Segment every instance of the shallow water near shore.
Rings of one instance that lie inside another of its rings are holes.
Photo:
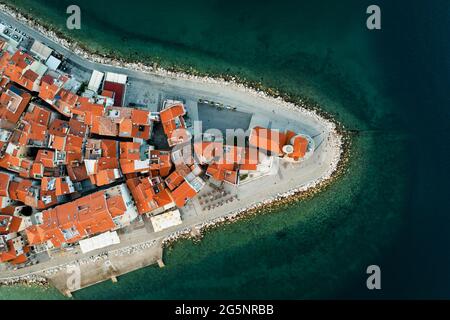
[[[420,243],[427,247],[419,236],[427,236],[430,242],[432,232],[417,232],[419,224],[432,230],[420,217],[424,207],[422,191],[415,181],[419,176],[430,191],[440,192],[430,186],[434,171],[427,168],[429,176],[420,174],[426,167],[424,156],[417,156],[412,145],[431,143],[429,131],[446,132],[441,97],[436,95],[431,73],[413,72],[414,68],[439,68],[440,58],[425,38],[434,32],[425,15],[442,11],[443,1],[436,1],[435,6],[419,0],[416,7],[404,14],[401,2],[381,1],[383,16],[383,31],[371,32],[365,28],[365,10],[371,1],[357,0],[337,1],[270,1],[264,2],[206,1],[176,2],[158,1],[136,1],[134,6],[118,1],[44,1],[16,0],[9,2],[64,32],[65,7],[77,3],[82,9],[82,29],[68,35],[103,53],[120,55],[125,58],[159,62],[163,67],[193,68],[207,74],[233,74],[299,97],[312,99],[350,129],[355,130],[348,172],[317,196],[208,232],[200,243],[182,240],[165,253],[166,268],[150,267],[122,276],[116,284],[107,282],[74,293],[74,299],[257,298],[278,298],[413,297],[432,292],[432,286],[427,287],[429,291],[419,291],[433,276],[425,273],[422,282],[408,283],[405,279],[420,274],[419,268],[427,270],[426,256],[423,252],[416,261],[414,255]],[[17,287],[9,288],[0,287],[0,298],[63,298],[55,289]],[[379,263],[383,272],[383,292],[370,292],[365,288],[366,266]],[[412,17],[425,28],[421,31],[401,29]],[[422,58],[432,52],[435,65],[422,66]],[[437,291],[433,288],[433,293],[438,296],[445,295],[445,288]],[[428,88],[426,97],[420,93],[422,86]],[[428,107],[432,116],[423,114],[423,107]],[[436,159],[437,169],[442,162]]]

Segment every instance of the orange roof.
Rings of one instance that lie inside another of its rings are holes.
[[[148,122],[148,118],[149,112],[144,110],[134,109],[133,109],[131,113],[131,119],[133,124],[138,124],[145,125],[149,124]]]
[[[118,168],[118,159],[114,157],[102,157],[98,159],[98,170],[113,169]]]
[[[93,126],[97,122],[97,118],[102,116],[104,111],[104,107],[102,105],[91,103],[87,97],[79,97],[76,107],[71,110],[72,114],[80,116],[80,121],[84,122],[87,125]],[[99,128],[96,129],[99,130]]]
[[[35,72],[30,69],[29,69],[25,71],[23,75],[24,78],[33,82],[40,76]]]
[[[80,137],[84,137],[86,133],[87,125],[82,122],[73,118],[72,117],[69,121],[69,133],[76,136]]]
[[[12,219],[10,223],[8,232],[19,232],[22,222],[23,218],[16,216],[12,216]]]
[[[26,231],[30,244],[37,244],[51,241],[55,247],[59,247],[64,243],[71,243],[76,242],[87,236],[113,230],[116,226],[112,219],[112,215],[120,215],[124,207],[123,200],[121,201],[115,197],[106,200],[104,191],[100,191],[71,202],[63,204],[42,212],[43,223],[38,225],[27,228]]]
[[[80,153],[81,155],[81,151],[83,143],[83,138],[81,137],[70,134],[68,134],[65,142],[65,146],[64,150],[68,152],[73,152]]]
[[[101,94],[103,96],[111,98],[114,98],[114,92],[112,91],[107,90],[103,90]]]
[[[254,127],[251,132],[249,140],[250,145],[258,148],[272,152],[278,155],[282,154],[282,148],[284,144],[285,146],[286,140],[286,135],[278,131],[260,127]]]
[[[159,177],[151,178],[153,177],[142,177],[136,178],[128,179],[126,183],[131,192],[137,208],[139,213],[142,214],[150,212],[156,209],[164,206],[169,204],[173,202],[170,191],[164,188],[164,185]]]
[[[27,178],[30,177],[30,172],[33,162],[27,159],[22,159],[20,162],[19,176]]]
[[[238,175],[237,171],[226,171],[225,170],[224,181],[228,182],[232,184],[237,184],[238,180]]]
[[[0,87],[5,88],[9,82],[9,79],[7,77],[3,77],[3,75],[0,79]]]
[[[42,163],[35,163],[37,162],[33,163],[30,173],[31,177],[36,178],[42,177],[44,173],[44,167]]]
[[[118,141],[114,140],[113,140],[102,139],[101,142],[102,156],[105,157],[117,157],[117,149]]]
[[[59,177],[55,178],[55,186],[56,196],[59,196],[72,193],[71,192],[68,184],[62,177]]]
[[[77,151],[71,150],[67,151],[66,152],[66,162],[65,160],[66,166],[70,164],[71,165],[75,165],[82,162],[83,158],[83,157],[80,150]]]
[[[150,134],[151,132],[150,127],[151,129],[150,125],[143,125],[133,124],[132,126],[131,133],[131,137],[141,138],[142,139],[146,140],[150,139]]]
[[[141,144],[137,142],[120,142],[120,158],[123,159],[136,160],[140,160],[140,146]]]
[[[28,66],[32,64],[34,61],[34,59],[28,54],[22,51],[18,50],[13,54],[13,55],[10,60],[10,64],[15,66],[20,69],[24,69]]]
[[[119,132],[119,128],[117,124],[113,122],[110,118],[104,117],[94,116],[92,123],[91,132],[94,133],[101,135],[110,136],[117,136]],[[130,128],[130,134],[131,132],[131,126]]]
[[[22,254],[19,255],[16,250],[14,246],[14,240],[13,239],[9,240],[8,240],[6,244],[7,244],[8,251],[4,252],[0,252],[0,262],[6,262],[21,263],[26,261],[26,257]]]
[[[246,148],[244,154],[244,158],[241,162],[240,165],[240,169],[243,170],[257,170],[258,160],[259,156],[258,152],[256,148]]]
[[[61,88],[57,93],[55,96],[55,102],[51,105],[54,107],[60,112],[66,116],[71,116],[72,110],[75,107],[79,97],[74,93],[70,91],[63,88]]]
[[[48,177],[43,177],[41,181],[41,190],[44,191],[54,190],[50,188],[50,185],[49,185],[52,180],[56,178]]]
[[[8,189],[8,194],[11,199],[16,200],[18,199],[16,193],[19,186],[19,182],[17,181],[10,181]]]
[[[8,85],[8,90],[2,93],[0,97],[0,119],[5,119],[12,123],[17,123],[20,117],[24,111],[31,99],[31,95],[28,93],[14,86]]]
[[[133,125],[131,119],[122,119],[119,124],[119,135],[122,136],[131,136],[132,132]]]
[[[188,200],[194,197],[198,193],[185,181],[177,188],[173,191],[172,192],[172,197],[178,207],[183,207]]]
[[[212,164],[208,166],[206,173],[213,178],[218,181],[223,181],[224,179],[224,171],[219,169],[217,164]]]
[[[46,233],[44,229],[38,226],[31,226],[25,230],[27,235],[28,243],[31,245],[39,244],[44,242],[47,240],[44,240],[45,236],[45,232]]]
[[[150,165],[150,170],[158,170],[160,175],[163,177],[167,176],[169,174],[171,167],[172,169],[172,164],[170,156],[170,152],[166,151],[158,150],[151,150],[149,155]]]
[[[295,136],[297,137],[292,138],[292,142],[294,149],[294,153],[287,155],[297,160],[304,157],[306,153],[308,145],[308,141],[305,137],[299,136]]]
[[[0,167],[11,170],[17,172],[21,171],[17,168],[19,167],[21,162],[19,158],[16,156],[15,156],[8,154],[4,154],[3,157],[0,158]]]
[[[59,94],[58,94],[60,98],[59,101],[60,103],[63,102],[70,106],[74,106],[78,99],[78,96],[74,93],[70,91],[63,88],[63,89],[60,90]]]
[[[18,232],[23,219],[17,216],[2,214],[0,214],[0,235],[2,234],[6,234],[16,232]]]
[[[109,184],[116,180],[115,169],[119,168],[118,167],[118,160],[115,158],[100,158],[97,162],[96,169],[96,173],[90,176],[89,177],[92,183],[96,184],[98,186]]]
[[[28,246],[24,246],[23,249],[24,254],[19,255],[13,260],[9,263],[11,263],[15,265],[25,263],[28,259],[25,253],[28,253],[30,251],[30,247]]]
[[[52,142],[53,143],[49,146],[52,148],[60,151],[64,150],[66,141],[66,136],[61,136],[53,135],[51,136]]]
[[[47,150],[43,149],[39,149],[36,157],[35,162],[40,163],[41,163],[45,166],[44,167],[50,168],[55,167],[54,161],[54,157],[55,155],[54,151]]]
[[[135,160],[124,159],[120,159],[120,167],[123,174],[128,174],[133,173],[139,171],[148,171],[148,169],[144,170],[136,170],[135,167]]]
[[[114,217],[122,215],[126,210],[126,206],[124,202],[123,198],[120,194],[114,196],[107,199],[107,204],[109,212],[110,212],[112,217],[114,218]]]
[[[57,92],[61,88],[55,83],[55,79],[51,76],[47,74],[42,77],[42,79],[39,92],[39,97],[45,101],[49,103],[51,103],[55,97]]]
[[[180,104],[176,104],[160,111],[160,118],[162,123],[168,122],[177,118],[178,117],[184,116],[186,113],[184,106]]]
[[[49,134],[52,134],[56,136],[60,136],[62,137],[66,136],[69,130],[69,122],[64,120],[58,119],[54,119],[51,123],[48,129]]]
[[[30,132],[31,131],[31,127],[30,123],[22,122],[17,129],[19,130],[15,130],[10,140],[10,141],[14,143],[15,141],[19,146],[24,146],[28,144]],[[17,138],[18,135],[18,140]]]
[[[89,178],[86,171],[86,167],[85,167],[84,163],[82,163],[78,165],[68,165],[66,166],[68,175],[72,181],[81,181]]]
[[[0,196],[8,197],[8,187],[10,179],[10,177],[8,174],[0,172]]]
[[[188,130],[184,128],[178,128],[174,130],[171,130],[171,129],[167,132],[166,133],[169,146],[172,146],[183,143],[189,140],[190,138],[190,134]],[[184,123],[183,121],[183,125],[184,127]]]
[[[8,76],[11,80],[21,85],[31,91],[32,91],[35,83],[38,77],[38,75],[30,69],[24,70],[33,63],[34,59],[28,54],[18,49],[11,58],[9,62],[6,66],[4,70],[4,75]]]
[[[28,121],[29,122],[35,122],[41,125],[47,126],[50,118],[51,112],[37,105],[34,105],[34,107],[32,111],[28,111],[24,116],[24,120]]]
[[[38,207],[38,187],[32,185],[32,180],[26,179],[19,181],[11,181],[9,188],[9,194],[11,199],[19,201],[29,206],[36,208]]]
[[[170,146],[183,142],[186,138],[188,133],[184,133],[180,130],[185,129],[185,123],[183,117],[186,113],[184,106],[180,104],[177,104],[164,109],[160,112],[160,117],[163,127],[163,129],[168,139]],[[176,132],[174,135],[175,130],[180,132]]]
[[[173,190],[179,186],[184,180],[183,176],[181,175],[176,171],[175,171],[171,173],[165,180],[166,185],[168,186],[170,190]]]

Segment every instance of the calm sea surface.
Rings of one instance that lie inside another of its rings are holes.
[[[353,140],[352,159],[346,174],[324,192],[309,200],[294,203],[263,215],[209,232],[198,245],[184,240],[165,253],[166,268],[150,267],[122,276],[117,284],[107,282],[75,293],[74,299],[259,298],[373,298],[450,297],[450,220],[448,187],[450,114],[449,109],[450,3],[444,0],[424,1],[376,1],[382,11],[382,31],[370,31],[365,27],[366,9],[373,1],[360,0],[236,1],[199,0],[189,1],[134,1],[14,0],[9,2],[100,52],[148,62],[156,61],[162,65],[192,68],[207,74],[229,73],[296,95],[312,99],[350,128],[358,131]],[[0,289],[0,298],[60,299],[61,295],[52,289],[14,287]],[[368,291],[365,286],[366,267],[371,264],[379,264],[382,271],[382,291]],[[82,11],[82,30],[65,31],[66,6],[77,3]]]

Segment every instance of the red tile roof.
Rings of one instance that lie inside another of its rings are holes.
[[[275,153],[276,155],[280,155],[283,153],[282,150],[283,145],[285,145],[286,141],[286,135],[283,133],[278,131],[260,127],[254,127],[251,132],[249,139],[249,142],[251,146],[255,147]]]
[[[31,99],[31,95],[28,93],[14,86],[8,86],[6,91],[1,94],[0,99],[0,119],[5,119],[12,123],[17,123],[20,117],[24,111]]]
[[[154,210],[173,203],[173,200],[169,189],[164,188],[163,182],[157,177],[154,178],[150,177],[142,177],[138,178],[127,179],[127,185],[131,192],[137,208],[139,213],[142,214],[150,212]]]
[[[183,207],[188,200],[196,196],[197,192],[190,186],[188,182],[185,181],[178,187],[173,191],[172,192],[172,197],[178,207]]]
[[[179,186],[184,180],[183,176],[178,173],[178,171],[173,171],[165,180],[165,182],[169,189],[172,190],[173,190]]]
[[[71,202],[63,204],[42,212],[43,223],[26,229],[26,233],[30,244],[38,244],[50,241],[55,247],[59,247],[64,243],[71,243],[76,242],[89,235],[93,235],[115,229],[116,225],[113,220],[113,217],[123,214],[125,210],[123,199],[115,196],[106,200],[104,191],[100,191]]]

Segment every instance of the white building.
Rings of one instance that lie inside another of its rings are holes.
[[[111,232],[109,231],[87,239],[81,240],[79,242],[81,251],[84,253],[90,252],[95,250],[116,244],[120,244],[120,240],[118,236],[116,231]]]
[[[52,49],[42,43],[42,42],[35,40],[30,50],[33,55],[39,58],[44,61],[48,59],[53,51]]]
[[[153,215],[150,219],[154,230],[156,232],[178,225],[182,223],[180,211],[177,209],[170,211],[154,216]]]
[[[93,70],[90,80],[88,84],[88,89],[93,91],[97,93],[102,83],[104,77],[104,73],[96,70]]]

